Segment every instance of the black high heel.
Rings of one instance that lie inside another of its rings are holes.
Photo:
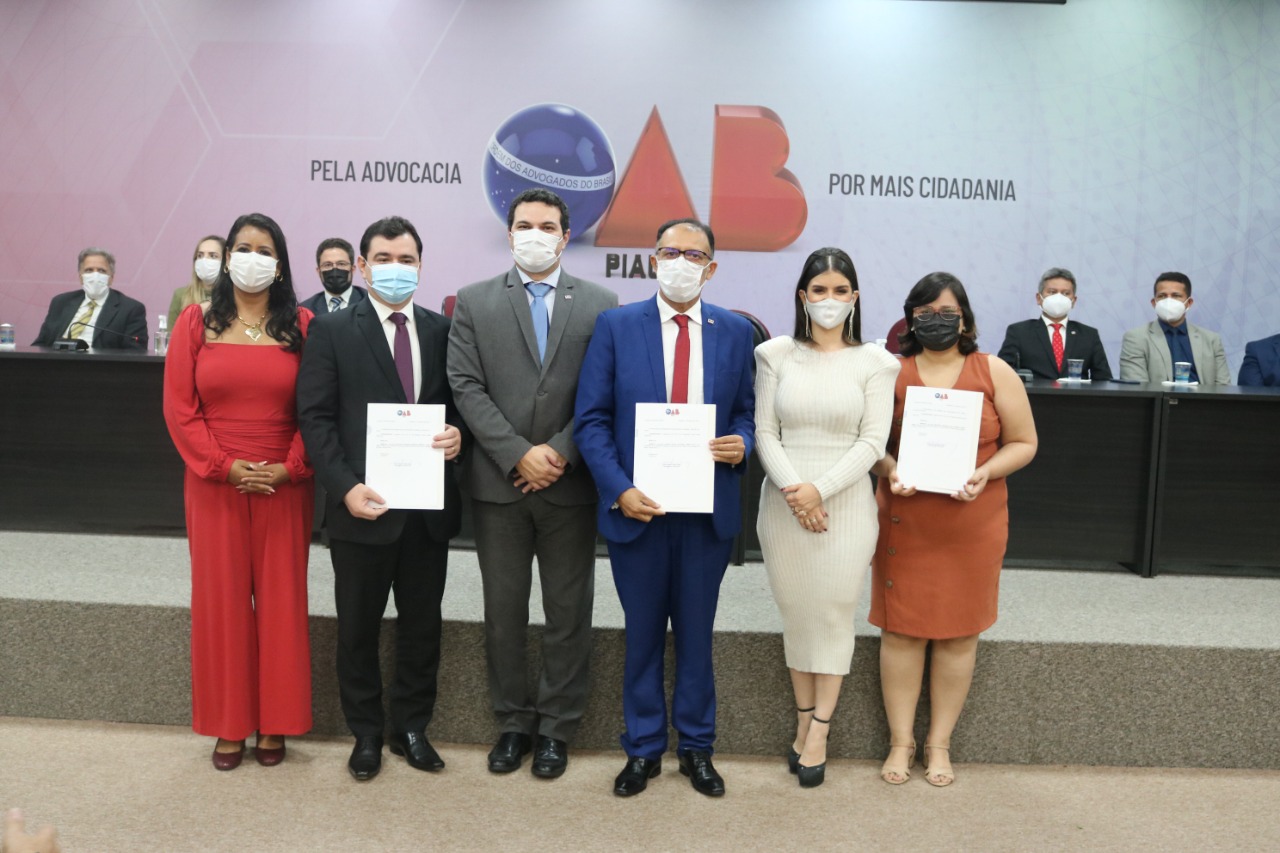
[[[799,766],[800,754],[792,748],[790,748],[787,756],[789,771],[792,774],[797,774]],[[797,708],[797,713],[812,713],[816,706],[808,709],[803,709]]]
[[[800,764],[797,757],[797,772],[799,785],[804,788],[810,788],[822,785],[825,778],[826,761],[810,768]],[[823,720],[814,716],[811,723],[830,724],[830,719]]]

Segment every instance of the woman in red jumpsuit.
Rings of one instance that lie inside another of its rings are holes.
[[[311,671],[306,580],[313,504],[312,474],[296,424],[295,382],[311,312],[297,307],[284,237],[274,220],[257,213],[239,217],[230,230],[223,266],[209,302],[184,308],[173,330],[165,367],[164,412],[169,431],[186,465],[184,494],[192,571],[191,623],[193,730],[218,739],[212,756],[215,767],[227,771],[240,765],[248,735],[257,730],[256,760],[267,767],[284,760],[284,736],[307,733],[311,726]]]

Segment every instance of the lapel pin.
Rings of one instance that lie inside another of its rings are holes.
[[[565,293],[563,298],[565,299],[563,300],[571,300],[572,298],[572,294],[566,293]]]
[[[715,321],[714,318],[708,318],[706,322],[710,325],[714,325]]]

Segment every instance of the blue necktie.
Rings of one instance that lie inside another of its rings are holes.
[[[534,298],[531,304],[532,319],[538,348],[540,362],[544,360],[548,334],[549,320],[545,297],[551,289],[551,285],[536,283],[530,283],[525,286]]]
[[[330,313],[341,309],[342,304],[341,297],[334,296],[330,300],[329,307]]]

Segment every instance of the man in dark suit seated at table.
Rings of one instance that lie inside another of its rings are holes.
[[[146,350],[148,335],[144,304],[110,288],[115,272],[115,257],[107,250],[90,247],[80,252],[77,262],[83,288],[53,297],[48,312],[33,346],[52,346],[57,339],[76,339],[95,349],[129,349]]]
[[[998,356],[1016,369],[1030,370],[1035,376],[1054,380],[1068,376],[1068,360],[1083,359],[1082,379],[1110,380],[1112,375],[1098,331],[1094,327],[1066,318],[1076,302],[1076,279],[1068,269],[1051,268],[1041,276],[1036,299],[1042,310],[1041,317],[1009,325]]]
[[[1181,272],[1167,272],[1159,275],[1155,283],[1151,303],[1159,319],[1127,331],[1123,337],[1120,361],[1121,379],[1140,382],[1171,382],[1174,378],[1174,363],[1190,362],[1190,381],[1208,385],[1230,384],[1230,375],[1222,342],[1218,333],[1193,325],[1186,320],[1186,313],[1194,305],[1190,278]]]
[[[300,302],[300,307],[308,308],[317,316],[351,307],[363,301],[367,295],[363,287],[353,284],[353,273],[355,266],[354,248],[343,238],[331,237],[322,241],[316,249],[316,270],[322,284],[323,290]]]
[[[1239,386],[1260,386],[1275,387],[1280,386],[1280,333],[1260,340],[1250,342],[1246,344],[1244,359],[1239,373],[1238,382]]]

